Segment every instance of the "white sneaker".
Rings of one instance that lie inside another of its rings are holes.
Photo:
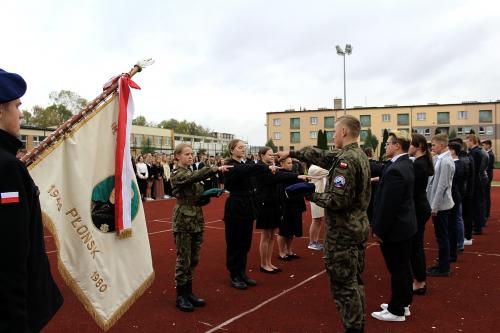
[[[467,245],[468,246],[473,244],[473,240],[471,238],[470,240],[464,239],[464,245]]]
[[[391,313],[387,310],[383,310],[378,312],[373,312],[371,313],[372,317],[373,317],[379,320],[386,321],[395,321],[400,322],[405,321],[405,316],[398,316]]]
[[[411,314],[410,309],[409,311],[409,306],[405,307],[404,308],[404,316],[410,316]],[[388,305],[387,303],[383,303],[380,305],[381,309],[386,310],[388,309]]]

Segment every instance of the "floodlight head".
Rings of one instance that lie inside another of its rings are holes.
[[[351,44],[346,44],[345,51],[346,54],[351,54],[352,52],[352,48]]]
[[[341,47],[338,45],[336,45],[336,50],[338,55],[343,55],[345,54]]]

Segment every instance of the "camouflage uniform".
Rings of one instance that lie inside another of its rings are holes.
[[[201,193],[203,192],[203,185],[199,182],[210,177],[217,173],[217,167],[208,167],[208,166],[194,172],[187,168],[183,167],[177,167],[172,173],[171,179],[173,196],[177,198],[177,203],[173,210],[173,232],[176,246],[177,254],[175,273],[175,279],[177,287],[191,283],[194,270],[199,261],[199,253],[203,239],[204,221],[202,208],[196,205]]]
[[[312,193],[310,201],[325,209],[326,221],[325,264],[330,280],[331,289],[344,326],[347,331],[364,331],[364,310],[365,300],[363,283],[361,277],[364,267],[365,247],[369,232],[367,210],[370,200],[370,171],[368,159],[356,142],[330,152],[314,148],[306,148],[290,154],[291,156],[329,170],[328,181],[324,193]]]

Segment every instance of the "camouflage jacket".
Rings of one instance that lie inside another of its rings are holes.
[[[199,199],[201,194],[204,190],[203,185],[199,182],[212,176],[217,173],[217,167],[210,167],[206,166],[199,170],[193,171],[184,167],[177,167],[171,174],[172,191],[173,196],[178,200],[173,210],[173,232],[202,232],[204,228],[204,221],[202,208],[193,203]]]
[[[352,143],[342,148],[331,151],[325,151],[315,148],[306,147],[299,151],[291,152],[290,156],[321,167],[329,171],[328,179],[324,193],[312,193],[311,201],[324,208],[327,222],[327,237],[330,244],[338,243],[346,245],[357,244],[367,241],[369,230],[367,211],[370,200],[370,171],[368,159],[357,143]]]

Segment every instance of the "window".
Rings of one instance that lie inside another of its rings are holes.
[[[449,127],[437,127],[435,131],[435,134],[449,134]]]
[[[310,124],[313,125],[317,125],[318,123],[318,117],[310,117]]]
[[[462,134],[466,135],[471,133],[470,132],[472,129],[472,127],[457,127],[457,134]]]
[[[449,124],[450,122],[449,112],[437,112],[437,123],[440,124]]]
[[[485,134],[485,129],[482,125],[481,127],[480,125],[478,134],[482,134],[481,135]]]
[[[391,116],[390,114],[383,114],[382,117],[382,121],[385,122],[390,122]]]
[[[280,126],[281,124],[281,119],[279,118],[274,118],[273,121],[273,126]]]
[[[420,112],[422,113],[417,113],[417,121],[425,121],[426,119],[426,113],[424,112]]]
[[[33,147],[35,147],[39,146],[39,145],[45,138],[45,136],[33,136]]]
[[[27,136],[25,135],[21,135],[21,138],[20,138],[23,145],[22,147],[25,148],[27,147]]]
[[[372,126],[371,125],[371,116],[369,115],[360,115],[360,122],[362,127]]]
[[[482,123],[492,122],[492,111],[490,110],[480,110],[479,113],[479,122]]]
[[[368,135],[368,130],[361,130],[360,133],[360,139],[361,141],[365,141]]]
[[[485,129],[485,134],[488,135],[493,135],[493,126],[486,126]]]
[[[300,132],[290,132],[290,142],[293,143],[300,143]]]
[[[402,126],[409,125],[409,114],[405,113],[407,114],[397,114],[397,124],[398,126]]]
[[[426,136],[430,136],[430,132],[431,134],[430,128],[415,128],[414,131],[419,134]]]
[[[283,149],[284,151],[283,146],[279,146],[278,149],[279,151],[283,151]]]
[[[295,147],[294,146],[290,146],[289,150],[295,150]]]
[[[318,132],[316,131],[310,131],[310,138],[313,139],[317,139],[318,135]]]
[[[331,142],[333,140],[334,134],[336,132],[332,131],[325,131],[327,142]]]
[[[281,132],[274,132],[273,135],[273,139],[276,140],[280,140],[281,138]]]
[[[410,134],[409,128],[398,128],[397,131],[403,131]]]
[[[300,118],[290,118],[290,128],[293,129],[299,129],[300,127]]]
[[[142,135],[136,135],[135,138],[135,145],[140,147],[142,143]]]
[[[163,141],[161,136],[157,137],[156,138],[156,146],[160,146],[160,148],[163,144]]]
[[[335,124],[334,117],[324,117],[324,127],[327,128],[334,128],[335,126]]]
[[[468,119],[468,112],[466,111],[458,111],[458,119]]]

